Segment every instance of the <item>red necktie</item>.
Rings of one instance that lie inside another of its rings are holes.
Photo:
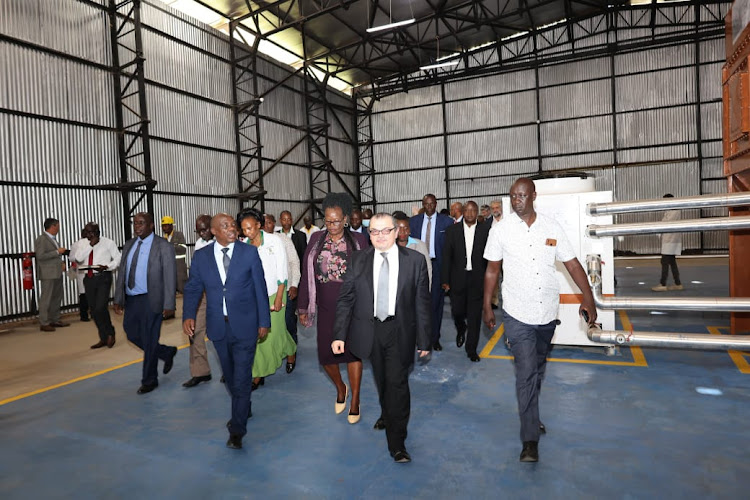
[[[93,265],[93,252],[94,254],[93,247],[89,255],[88,261],[88,265],[91,266]],[[93,277],[93,270],[90,268],[87,273],[87,277]]]

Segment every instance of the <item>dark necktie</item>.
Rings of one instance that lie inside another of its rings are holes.
[[[228,255],[229,248],[222,248],[221,250],[223,253],[223,264],[225,272],[225,282],[228,275],[228,271],[230,264],[230,258]]]
[[[383,258],[383,262],[381,266],[378,281],[377,289],[378,297],[377,295],[376,316],[379,320],[384,321],[389,315],[388,307],[389,301],[389,266],[387,258],[387,253],[383,252],[381,254]]]
[[[139,241],[134,254],[131,262],[130,271],[128,277],[128,281],[127,285],[129,289],[135,288],[136,278],[136,272],[140,250],[143,242],[144,241],[140,240]]]

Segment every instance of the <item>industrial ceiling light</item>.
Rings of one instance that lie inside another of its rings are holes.
[[[419,69],[425,71],[429,70],[444,67],[446,67],[458,65],[459,61],[457,60],[453,60],[451,61],[447,61],[428,65],[419,67],[421,68]]]
[[[369,27],[366,31],[370,33],[386,30],[408,25],[414,23],[415,19],[412,12],[412,18],[407,20],[399,21],[394,23],[392,20],[392,0],[389,0],[389,23],[384,25]],[[411,1],[410,0],[409,5],[412,10]]]
[[[439,44],[439,37],[436,37],[437,42],[435,63],[422,66],[420,66],[420,70],[425,71],[434,69],[438,68],[447,67],[458,65],[459,61],[460,60],[456,59],[439,62],[440,57]]]

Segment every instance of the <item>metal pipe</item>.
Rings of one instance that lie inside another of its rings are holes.
[[[649,222],[605,225],[587,225],[587,233],[589,237],[604,237],[624,235],[666,233],[724,230],[737,230],[750,229],[750,216],[738,216],[734,217],[724,217],[670,221]]]
[[[730,207],[746,206],[750,205],[750,192],[741,192],[739,193],[715,194],[674,198],[668,198],[602,203],[588,203],[587,208],[588,215],[603,215],[623,213],[644,212],[679,209]]]
[[[639,346],[669,348],[691,349],[725,351],[729,350],[750,351],[750,336],[695,334],[660,332],[636,332],[603,330],[593,327],[588,330],[588,338],[593,342],[623,346]]]
[[[737,312],[750,312],[750,298],[722,297],[671,297],[659,298],[627,296],[613,297],[605,297],[602,293],[601,266],[601,259],[599,255],[587,255],[587,266],[589,279],[595,304],[599,309],[632,310],[646,310],[650,309],[665,310]]]

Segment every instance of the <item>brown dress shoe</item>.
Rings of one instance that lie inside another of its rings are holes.
[[[49,332],[56,331],[55,327],[51,325],[41,325],[40,328],[41,331]]]
[[[114,346],[115,342],[115,337],[114,335],[110,335],[107,339],[106,345],[108,348],[112,348]]]
[[[92,349],[96,349],[104,347],[107,345],[104,341],[99,341],[99,342],[89,347]]]
[[[53,328],[54,327],[66,327],[70,326],[70,323],[67,323],[62,321],[59,321],[52,323]]]

